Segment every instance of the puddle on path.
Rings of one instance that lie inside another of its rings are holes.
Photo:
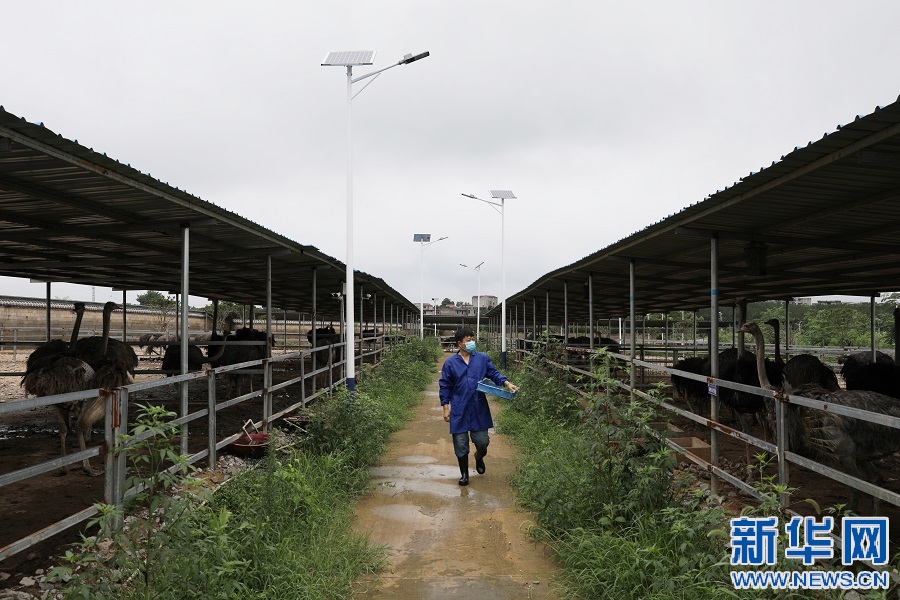
[[[373,512],[377,515],[382,518],[398,521],[410,524],[423,524],[428,523],[433,516],[439,512],[437,509],[425,509],[417,505],[407,504],[389,504],[373,508]]]
[[[415,464],[433,463],[437,462],[437,458],[429,456],[423,455],[410,455],[397,458],[396,461],[403,463],[417,463]]]

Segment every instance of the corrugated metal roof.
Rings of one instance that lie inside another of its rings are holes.
[[[331,294],[341,291],[346,265],[311,246],[295,242],[236,214],[194,196],[40,126],[0,109],[0,275],[128,289],[150,289],[171,292],[181,291],[181,226],[190,225],[190,294],[250,304],[266,304],[266,257],[272,256],[272,306],[311,313],[313,271],[316,275],[318,316],[323,319],[340,319],[340,304]],[[379,278],[357,271],[355,282],[380,299],[413,311],[417,307]]]
[[[569,320],[588,322],[587,278],[593,276],[594,318],[627,317],[629,306],[629,263],[634,260],[636,276],[636,303],[638,314],[709,307],[711,237],[719,237],[719,301],[723,306],[745,297],[753,301],[828,294],[869,295],[900,289],[900,174],[900,101],[839,127],[819,140],[796,148],[767,167],[751,173],[733,185],[576,262],[546,274],[508,299],[508,305],[525,302],[527,314],[533,310],[533,298],[538,301],[538,323],[545,319],[545,297],[550,292],[551,320],[555,323],[562,321],[564,284],[568,286]],[[766,246],[767,275],[749,275],[746,254],[751,243]]]

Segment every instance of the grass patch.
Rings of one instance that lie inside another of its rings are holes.
[[[550,545],[563,568],[558,578],[569,598],[712,599],[737,597],[728,577],[728,556],[722,531],[727,519],[725,511],[691,488],[689,479],[674,476],[672,456],[652,423],[663,420],[651,402],[595,392],[585,412],[576,396],[552,373],[538,370],[532,363],[513,375],[521,390],[499,415],[498,428],[511,437],[521,456],[512,482],[523,505],[536,513],[539,526],[532,533]],[[602,356],[595,363],[605,365]]]
[[[174,483],[191,488],[187,464],[171,479],[160,480],[151,468],[133,475],[132,483],[147,483],[147,491],[129,506],[127,520],[115,507],[100,505],[101,516],[92,523],[103,533],[83,540],[79,548],[66,554],[66,566],[55,569],[49,579],[69,582],[62,590],[67,598],[147,599],[151,598],[332,599],[352,597],[352,584],[360,575],[378,570],[384,563],[384,552],[352,532],[353,499],[368,489],[367,468],[378,461],[390,433],[403,425],[430,379],[441,351],[436,343],[412,341],[389,351],[380,367],[364,369],[353,398],[344,390],[330,396],[318,406],[307,435],[282,445],[288,449],[271,453],[254,468],[240,474],[213,493],[166,493]],[[152,407],[139,418],[134,432],[153,427],[157,435],[142,443],[150,460],[184,460],[172,454],[171,438],[178,430],[169,424],[173,414]]]

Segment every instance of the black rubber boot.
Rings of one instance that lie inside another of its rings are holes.
[[[458,461],[460,469],[461,476],[458,482],[460,486],[464,486],[468,485],[469,481],[468,468],[468,455],[462,457],[458,457]]]
[[[485,465],[483,459],[486,454],[486,450],[482,455],[476,448],[475,456],[475,460],[476,470],[478,474],[484,474],[486,469],[485,470]]]

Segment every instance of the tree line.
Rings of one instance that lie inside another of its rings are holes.
[[[823,303],[813,304],[789,304],[791,345],[812,346],[868,346],[871,342],[870,304],[866,302],[843,302],[838,304]],[[892,347],[894,338],[894,309],[900,307],[900,293],[883,294],[880,301],[875,303],[875,342],[877,347]],[[651,321],[662,321],[665,317],[671,339],[691,339],[693,332],[693,313],[689,311],[674,311],[665,315],[657,313],[646,317]],[[762,323],[775,318],[780,322],[783,340],[785,328],[785,307],[783,301],[766,301],[748,304],[747,319]],[[697,310],[698,337],[708,337],[710,309]],[[732,307],[720,305],[720,321],[732,322]],[[730,339],[731,328],[720,329],[720,339]],[[735,320],[739,312],[735,309]]]

